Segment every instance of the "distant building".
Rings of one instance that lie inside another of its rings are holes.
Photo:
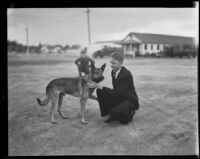
[[[106,47],[121,47],[121,45],[117,44],[121,41],[118,40],[114,40],[116,41],[101,41],[94,43],[97,45],[101,47],[101,48]]]
[[[41,53],[46,54],[49,52],[48,46],[44,45],[41,47]]]
[[[178,49],[181,50],[193,49],[195,46],[195,42],[193,37],[176,36],[172,35],[152,34],[143,33],[139,33],[131,32],[122,40],[116,41],[108,41],[116,45],[120,45],[123,47],[123,51],[125,55],[130,55],[134,57],[138,54],[138,55],[142,55],[155,53],[156,54],[161,53],[166,50],[165,49],[173,47]],[[105,41],[103,42],[95,42],[98,43],[105,43],[103,44],[107,43]]]
[[[65,51],[61,45],[53,45],[55,46],[44,44],[46,45],[42,45],[41,50],[41,52],[45,54],[50,53],[63,53]]]
[[[87,55],[91,57],[92,57],[92,54],[97,51],[103,49],[105,47],[121,47],[121,45],[117,44],[114,43],[117,41],[104,41],[106,42],[102,41],[101,42],[97,42],[92,44],[89,44],[86,46],[87,50]]]

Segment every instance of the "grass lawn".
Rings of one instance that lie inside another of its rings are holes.
[[[13,156],[24,155],[193,155],[197,154],[197,128],[198,116],[197,93],[197,59],[147,58],[125,59],[124,65],[132,72],[135,86],[139,98],[140,108],[136,113],[132,122],[127,125],[122,125],[117,122],[106,124],[102,121],[106,120],[100,117],[99,107],[97,102],[89,99],[86,105],[86,119],[90,123],[82,126],[79,114],[80,107],[79,100],[80,99],[66,95],[64,98],[62,111],[71,118],[65,120],[60,117],[56,111],[55,118],[59,124],[54,125],[49,122],[50,103],[47,107],[41,107],[36,103],[36,98],[44,99],[46,86],[53,78],[66,77],[74,77],[78,76],[78,71],[74,63],[75,57],[36,57],[8,57],[8,119],[9,155]],[[109,61],[109,57],[102,59],[95,59],[96,65],[100,66],[104,63],[108,63],[104,72],[105,80],[101,83],[105,86],[112,88]]]

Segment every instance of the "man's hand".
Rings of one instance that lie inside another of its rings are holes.
[[[103,89],[101,88],[104,87],[99,84],[92,81],[88,81],[88,84],[89,88],[94,88]]]

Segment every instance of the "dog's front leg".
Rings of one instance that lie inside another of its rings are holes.
[[[85,106],[87,99],[82,98],[80,99],[81,109],[81,120],[82,124],[87,124],[87,121],[85,121]]]

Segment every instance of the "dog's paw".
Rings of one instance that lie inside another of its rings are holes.
[[[84,124],[88,124],[88,122],[84,120],[82,120],[81,123]]]
[[[69,117],[67,116],[62,116],[63,119],[69,119]]]
[[[55,121],[51,121],[52,124],[57,124],[59,123]]]

